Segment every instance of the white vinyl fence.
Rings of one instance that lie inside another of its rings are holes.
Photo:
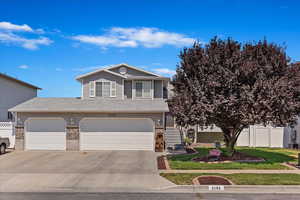
[[[251,126],[243,131],[240,135],[237,141],[237,146],[261,147],[276,147],[283,148],[284,146],[284,128],[282,127],[278,127],[266,126],[268,127],[256,125],[255,126]]]
[[[282,127],[263,126],[259,125],[253,125],[255,126],[251,126],[248,128],[243,130],[239,137],[237,141],[237,146],[259,147],[277,147],[281,148],[286,147],[285,142],[287,136],[284,133],[284,128]],[[213,127],[201,130],[200,128],[198,132],[222,132],[220,128],[213,126]]]
[[[13,123],[11,122],[0,122],[0,137],[5,137],[9,138],[10,144],[9,148],[14,148],[15,142],[15,136],[13,128]]]

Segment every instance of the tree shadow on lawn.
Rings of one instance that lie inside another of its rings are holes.
[[[243,153],[253,156],[265,159],[265,161],[264,162],[250,163],[254,165],[256,164],[269,163],[271,164],[276,163],[292,162],[297,160],[295,157],[291,156],[289,152],[276,152],[275,148],[273,152],[271,149],[255,148],[237,148],[237,151]],[[194,154],[190,155],[186,154],[182,155],[177,155],[171,156],[170,155],[169,160],[174,161],[178,161],[189,162],[193,160],[191,159],[198,157],[207,156],[209,152],[210,148],[195,148],[198,152],[198,154]],[[225,148],[220,150],[225,151]]]
[[[281,163],[294,161],[297,159],[294,157],[287,154],[289,153],[280,152],[272,151],[265,149],[267,150],[264,150],[260,148],[259,149],[255,148],[251,149],[252,148],[247,148],[243,149],[238,149],[238,151],[249,155],[258,157],[266,159],[264,160],[266,161],[262,163]],[[259,164],[258,162],[257,164]]]

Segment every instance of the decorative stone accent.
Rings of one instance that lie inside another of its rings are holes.
[[[16,126],[15,129],[15,138],[18,139],[24,139],[24,127],[22,126]]]
[[[79,127],[75,126],[69,126],[68,128],[67,126],[66,141],[66,147],[67,151],[76,151],[80,150],[79,143]]]
[[[155,131],[155,152],[163,152],[164,150],[164,129],[162,128],[156,128]]]
[[[75,126],[71,126],[67,127],[67,140],[79,140],[79,127]]]
[[[24,127],[22,126],[16,126],[15,129],[15,150],[24,150]]]

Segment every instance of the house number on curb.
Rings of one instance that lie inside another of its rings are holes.
[[[208,187],[209,191],[223,191],[224,190],[224,186],[218,185],[211,185],[209,186]]]

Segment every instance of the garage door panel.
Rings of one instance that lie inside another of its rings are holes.
[[[25,143],[25,148],[28,150],[66,150],[66,142],[65,121],[62,119],[31,119],[26,122]]]
[[[116,132],[83,132],[85,133],[81,133],[81,139],[80,137],[81,145],[81,149],[86,150],[153,150],[153,132]]]
[[[81,150],[149,150],[153,151],[154,147],[154,132],[153,121],[150,119],[86,119],[81,122],[80,129],[80,146]]]

